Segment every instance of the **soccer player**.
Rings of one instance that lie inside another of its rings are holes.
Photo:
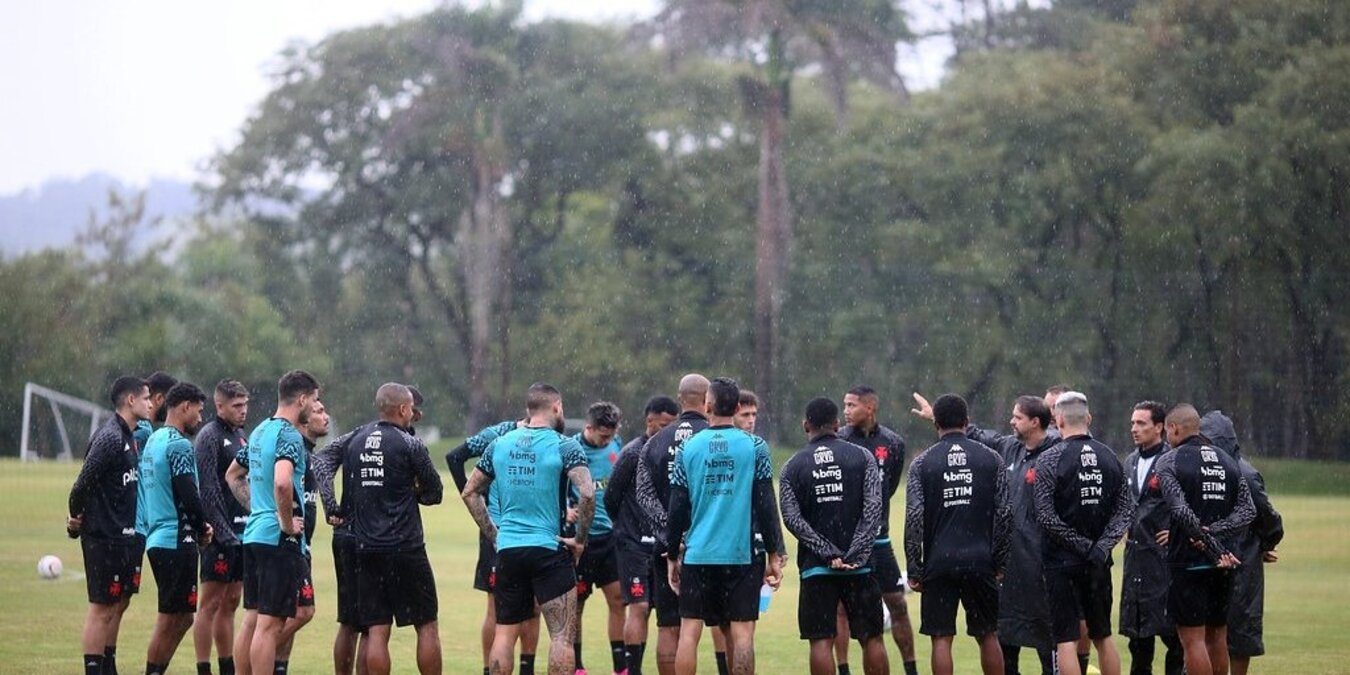
[[[1155,466],[1159,457],[1172,450],[1163,438],[1166,408],[1156,401],[1142,401],[1134,406],[1131,416],[1131,437],[1135,447],[1126,460],[1124,468],[1128,491],[1134,503],[1134,515],[1125,546],[1120,616],[1120,631],[1129,638],[1132,675],[1147,675],[1151,673],[1155,650],[1155,635],[1167,646],[1163,672],[1167,675],[1181,675],[1184,667],[1184,657],[1173,624],[1166,612],[1166,601],[1169,579],[1166,548],[1157,543],[1158,536],[1169,529],[1169,508],[1162,494]]]
[[[1228,673],[1227,626],[1232,579],[1230,571],[1241,563],[1233,552],[1239,532],[1253,520],[1255,512],[1248,485],[1236,460],[1200,436],[1200,417],[1193,405],[1182,403],[1172,408],[1165,420],[1167,439],[1175,449],[1154,462],[1163,493],[1171,511],[1171,527],[1160,543],[1167,545],[1171,576],[1167,605],[1169,613],[1175,620],[1185,656],[1186,672],[1193,675]]]
[[[213,398],[216,418],[204,425],[195,437],[194,444],[202,505],[213,528],[213,540],[201,552],[199,596],[193,631],[198,675],[211,675],[210,656],[213,643],[217,647],[220,675],[233,675],[235,669],[232,654],[235,614],[242,595],[243,555],[240,539],[249,514],[230,492],[225,475],[239,448],[246,447],[248,438],[243,429],[248,413],[249,392],[238,381],[226,379],[216,385]]]
[[[152,411],[151,417],[146,420],[139,420],[134,431],[134,436],[137,443],[137,447],[143,450],[150,436],[155,429],[155,424],[164,424],[167,410],[165,405],[165,401],[168,391],[178,382],[176,378],[162,371],[156,371],[145,379],[150,392]]]
[[[952,646],[956,630],[956,614],[958,603],[966,610],[967,633],[978,641],[983,675],[996,675],[1003,670],[1002,653],[998,639],[998,582],[1007,560],[1011,516],[1007,496],[1007,476],[998,453],[967,437],[968,407],[963,398],[950,394],[939,397],[932,406],[932,416],[940,440],[915,458],[910,468],[907,486],[904,543],[910,587],[922,593],[920,632],[932,638],[932,669],[935,675],[950,675],[953,671]]]
[[[487,605],[480,635],[485,675],[489,673],[489,662],[496,631],[495,601],[493,597],[496,575],[496,549],[480,532],[478,558],[476,563],[473,587],[487,594]],[[447,454],[446,461],[457,489],[462,492],[467,483],[465,467],[469,458],[479,458],[495,439],[527,423],[526,418],[520,421],[507,420],[483,429]],[[521,623],[518,633],[521,647],[520,662],[521,675],[533,675],[539,635],[539,619],[537,610],[530,618]],[[500,515],[494,494],[490,491],[485,497],[489,516],[495,522],[499,522]]]
[[[879,466],[870,452],[837,437],[839,407],[827,398],[816,398],[807,404],[803,428],[810,441],[783,466],[780,483],[781,512],[787,529],[798,539],[798,564],[801,571],[798,618],[801,639],[809,641],[809,662],[811,675],[834,675],[836,666],[832,649],[837,629],[837,607],[843,606],[851,636],[862,645],[865,674],[876,675],[890,672],[883,635],[882,602],[880,588],[870,568],[876,533],[884,510]]]
[[[906,453],[905,441],[897,432],[879,423],[877,417],[879,397],[871,386],[858,385],[846,392],[843,399],[845,427],[838,432],[841,439],[868,450],[877,464],[882,485],[883,511],[870,564],[873,575],[877,580],[885,604],[890,613],[892,637],[900,651],[906,675],[917,675],[913,630],[909,616],[900,569],[890,537],[889,524],[890,504],[900,484]],[[840,675],[848,675],[847,663],[848,631],[845,617],[841,614],[835,649],[840,665]]]
[[[1050,602],[1052,628],[1061,674],[1081,675],[1077,646],[1081,632],[1080,621],[1086,621],[1089,638],[1096,647],[1102,675],[1120,675],[1120,659],[1111,636],[1112,583],[1110,573],[1111,551],[1128,529],[1133,517],[1133,502],[1126,487],[1120,460],[1111,448],[1093,439],[1089,432],[1091,417],[1086,395],[1072,391],[1060,394],[1053,409],[1057,427],[1062,435],[1061,443],[1042,454],[1037,464],[1034,491],[1037,520],[1045,531],[1044,559],[1046,587]]]
[[[584,674],[581,627],[586,601],[596,587],[600,588],[608,609],[607,627],[614,673],[620,673],[627,667],[623,637],[624,608],[619,587],[619,578],[612,522],[604,503],[605,488],[622,445],[618,432],[622,411],[613,403],[602,401],[592,404],[587,410],[585,427],[574,438],[586,454],[595,489],[596,508],[587,545],[577,564],[577,627],[573,645],[576,671]],[[576,492],[569,493],[569,523],[575,520]]]
[[[307,371],[294,370],[283,375],[278,382],[278,404],[273,416],[256,427],[249,437],[247,447],[239,450],[227,473],[227,481],[239,502],[250,507],[250,515],[242,538],[245,558],[243,602],[246,614],[236,635],[234,654],[236,669],[241,675],[265,675],[274,671],[277,645],[284,640],[288,622],[294,625],[300,584],[305,572],[303,481],[307,465],[303,439],[297,428],[307,425],[313,402],[318,399],[321,384]]]
[[[313,537],[317,523],[318,494],[314,470],[314,452],[318,440],[328,435],[330,428],[330,418],[322,401],[314,399],[307,422],[298,429],[303,439],[306,453],[306,469],[303,482],[304,537],[306,542],[304,571],[299,584],[296,615],[283,630],[282,638],[278,645],[274,675],[287,675],[289,668],[289,658],[293,648],[295,634],[312,620],[315,613],[315,597],[312,570],[312,555]]]
[[[681,625],[679,598],[669,583],[667,561],[663,555],[667,547],[664,540],[670,491],[670,478],[676,456],[685,441],[708,426],[707,407],[708,379],[700,374],[688,374],[680,379],[677,396],[682,411],[674,422],[653,436],[644,447],[637,463],[635,486],[637,499],[657,540],[655,547],[659,555],[652,560],[651,601],[657,617],[657,667],[660,675],[674,675]]]
[[[116,645],[121,621],[133,594],[139,590],[143,543],[136,531],[139,454],[133,431],[138,422],[152,417],[151,401],[146,382],[136,377],[118,377],[111,387],[110,398],[115,414],[100,426],[89,442],[84,463],[69,493],[67,529],[68,536],[80,538],[85,567],[89,606],[82,635],[84,672],[88,675],[116,674]]]
[[[438,606],[434,576],[426,552],[419,505],[439,505],[443,495],[443,485],[424,444],[406,431],[412,420],[412,393],[402,384],[388,382],[379,388],[374,401],[381,421],[366,426],[351,439],[342,458],[344,496],[349,503],[348,510],[337,514],[337,518],[352,520],[352,533],[357,541],[358,623],[368,629],[366,665],[372,675],[389,674],[391,663],[388,647],[392,624],[415,627],[417,638],[416,658],[419,671],[425,675],[441,673],[442,663],[437,616]]]
[[[678,594],[681,623],[675,669],[681,675],[693,675],[697,668],[697,650],[704,625],[726,627],[731,673],[745,675],[755,672],[754,631],[758,618],[759,588],[764,582],[775,586],[781,579],[781,562],[776,555],[767,556],[767,565],[755,564],[763,559],[753,554],[753,532],[757,523],[767,551],[778,551],[782,535],[772,480],[772,467],[766,442],[732,425],[739,403],[739,386],[730,378],[717,378],[710,383],[705,403],[710,412],[709,426],[687,440],[674,456],[674,469],[671,474],[668,524],[665,538],[669,585]]]
[[[1205,414],[1200,423],[1200,434],[1227,453],[1237,462],[1250,492],[1255,511],[1254,521],[1239,536],[1233,552],[1241,564],[1233,571],[1233,581],[1229,604],[1227,638],[1230,663],[1234,675],[1246,675],[1252,657],[1263,655],[1264,576],[1263,565],[1278,562],[1277,548],[1284,535],[1282,518],[1271,503],[1261,474],[1241,455],[1232,421],[1220,411],[1215,410]]]
[[[195,453],[190,438],[201,427],[202,411],[206,397],[200,388],[188,382],[180,382],[170,389],[164,400],[165,424],[151,435],[140,458],[138,502],[144,507],[146,550],[158,589],[158,616],[147,649],[146,675],[158,675],[165,672],[180,642],[192,624],[197,605],[198,546],[212,542],[213,533],[200,500]]]
[[[550,632],[549,673],[553,675],[572,673],[575,667],[571,646],[576,628],[576,575],[574,566],[587,542],[595,509],[595,494],[584,451],[574,439],[562,435],[555,428],[564,419],[561,393],[551,385],[536,382],[527,392],[527,423],[497,438],[481,457],[461,496],[482,533],[497,551],[496,580],[494,591],[496,629],[488,671],[493,675],[512,673],[512,651],[522,623],[534,615],[536,603]],[[574,537],[560,537],[566,482],[576,489],[578,496]],[[489,518],[485,496],[495,484],[499,520]]]
[[[620,580],[620,588],[626,608],[624,637],[628,675],[641,675],[649,625],[652,561],[655,555],[655,539],[648,520],[637,501],[635,486],[637,466],[644,446],[650,438],[673,422],[680,410],[674,399],[666,396],[655,396],[648,400],[644,409],[644,432],[625,444],[613,468],[604,495],[604,503],[614,525]]]

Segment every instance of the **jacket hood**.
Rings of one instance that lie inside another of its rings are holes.
[[[1204,414],[1200,422],[1200,433],[1211,442],[1227,452],[1234,457],[1239,457],[1240,449],[1237,439],[1234,425],[1231,419],[1217,409]]]

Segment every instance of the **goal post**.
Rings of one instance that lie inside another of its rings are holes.
[[[69,461],[74,459],[70,433],[78,422],[72,420],[69,427],[63,408],[89,418],[87,439],[92,437],[101,423],[111,417],[112,411],[95,403],[27,381],[24,386],[20,456],[22,461],[35,461],[45,456],[32,448],[34,437],[33,430],[37,421],[34,416],[34,404],[36,399],[44,399],[51,414],[51,425],[55,431],[58,449],[54,458]]]

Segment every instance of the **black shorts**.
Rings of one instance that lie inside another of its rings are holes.
[[[479,539],[479,550],[472,588],[492,594],[495,583],[496,550],[493,544],[480,534]]]
[[[119,540],[92,539],[85,537],[81,540],[85,569],[88,597],[90,604],[116,605],[139,591],[141,575],[143,540],[136,537]]]
[[[295,616],[300,583],[305,573],[305,559],[298,547],[290,544],[272,545],[245,543],[244,548],[244,575],[243,602],[246,610],[255,610],[259,613],[268,616],[290,618]]]
[[[357,568],[357,541],[354,536],[335,535],[332,539],[332,549],[334,562],[337,594],[337,622],[342,625],[353,627],[360,627],[358,612],[357,599],[359,579]]]
[[[496,582],[493,594],[497,623],[504,625],[518,624],[533,617],[535,604],[543,604],[575,590],[576,576],[572,555],[565,549],[552,549],[540,547],[518,547],[497,551]]]
[[[243,549],[241,543],[221,544],[213,542],[202,549],[200,557],[200,581],[204,583],[210,582],[229,583],[243,582]]]
[[[1230,571],[1215,568],[1198,570],[1173,569],[1167,602],[1169,614],[1179,627],[1217,627],[1227,625],[1229,602],[1231,592],[1232,578]]]
[[[999,600],[999,586],[992,573],[962,572],[923,580],[921,598],[921,620],[920,633],[935,637],[952,636],[956,635],[956,620],[958,603],[965,608],[967,634],[979,639],[998,630]]]
[[[577,588],[579,599],[588,598],[596,587],[602,587],[618,581],[617,551],[613,537],[607,536],[589,539],[576,566]]]
[[[801,638],[805,640],[833,639],[836,635],[837,613],[838,606],[842,603],[848,618],[850,634],[853,639],[861,641],[883,634],[883,622],[882,597],[875,578],[870,574],[835,575],[823,574],[802,579],[799,592],[798,623]]]
[[[706,626],[720,626],[735,622],[757,621],[759,617],[759,593],[764,580],[764,556],[753,556],[750,565],[695,565],[686,564],[681,567],[679,610],[681,618],[702,620]]]
[[[651,602],[652,589],[652,561],[654,556],[654,546],[620,540],[615,551],[622,598],[625,605]]]
[[[363,627],[388,625],[394,623],[398,626],[420,626],[438,619],[438,601],[434,575],[424,547],[412,551],[390,552],[359,551],[357,557],[358,589],[357,594],[358,622]]]
[[[905,591],[900,568],[892,544],[888,543],[874,545],[871,558],[868,564],[872,569],[872,576],[876,580],[881,593],[885,594],[900,593]]]
[[[1053,641],[1057,643],[1077,641],[1080,636],[1080,621],[1086,621],[1089,638],[1095,640],[1107,638],[1112,634],[1111,619],[1113,596],[1113,585],[1110,566],[1105,564],[1088,564],[1070,567],[1045,569],[1044,574],[1047,596],[1049,600]]]
[[[306,554],[301,572],[302,572],[299,583],[299,590],[297,596],[296,603],[298,608],[311,608],[315,606],[315,593],[312,580],[312,555]]]
[[[681,623],[680,609],[680,598],[669,585],[668,566],[668,561],[666,557],[659,555],[655,555],[652,560],[651,602],[655,611],[657,628],[664,628],[679,627]]]
[[[197,593],[198,549],[195,543],[180,543],[177,548],[151,548],[146,551],[156,583],[158,594],[158,611],[162,614],[190,614],[195,612],[197,607]]]

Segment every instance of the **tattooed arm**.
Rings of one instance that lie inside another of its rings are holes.
[[[495,545],[497,534],[497,528],[488,515],[487,506],[485,496],[493,480],[493,475],[484,470],[482,462],[470,475],[461,496],[484,538]],[[488,471],[492,470],[489,465]]]

